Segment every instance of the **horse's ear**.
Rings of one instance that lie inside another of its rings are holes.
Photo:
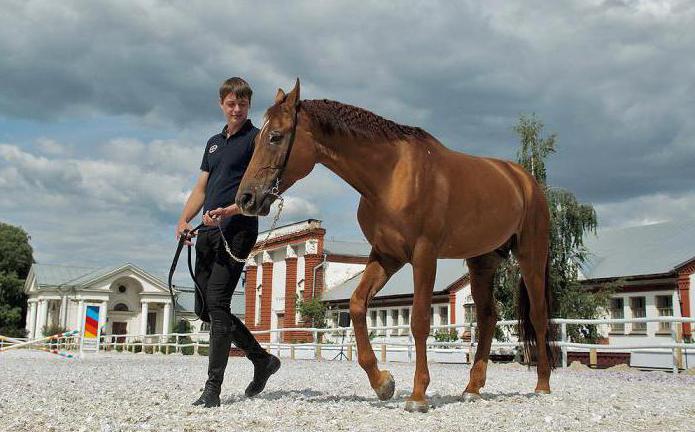
[[[283,102],[285,100],[286,96],[285,92],[280,88],[279,87],[276,95],[275,98],[275,104],[279,104]]]
[[[295,86],[293,90],[287,95],[287,99],[288,103],[290,103],[296,108],[298,107],[300,100],[300,83],[299,78],[297,78]]]

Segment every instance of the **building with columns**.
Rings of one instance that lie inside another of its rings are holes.
[[[132,264],[127,263],[118,267],[88,268],[41,264],[33,264],[25,282],[24,291],[28,298],[26,325],[28,337],[41,337],[44,327],[59,326],[69,330],[82,329],[85,310],[87,305],[100,305],[99,328],[108,335],[129,334],[169,334],[174,324],[174,310],[168,288],[161,278],[155,276]],[[191,288],[177,287],[178,294],[177,317],[194,318],[193,309],[193,292]],[[198,321],[194,326],[198,331],[202,324]]]

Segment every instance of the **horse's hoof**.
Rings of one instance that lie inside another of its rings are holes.
[[[409,412],[417,412],[424,413],[428,412],[429,408],[429,404],[428,404],[427,400],[419,401],[408,399],[405,405],[405,410]]]
[[[542,389],[536,389],[535,392],[537,394],[550,394],[551,392],[550,390]]]
[[[393,377],[389,371],[383,370],[385,371],[381,371],[382,383],[381,385],[374,389],[379,399],[383,401],[388,400],[392,398],[395,390],[395,381]]]
[[[478,393],[463,392],[462,398],[463,402],[472,402],[477,401],[482,399],[481,395]]]

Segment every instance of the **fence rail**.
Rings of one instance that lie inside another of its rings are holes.
[[[684,343],[682,336],[682,323],[695,323],[695,318],[658,317],[654,318],[608,319],[552,319],[551,323],[558,326],[560,339],[553,342],[562,351],[562,368],[567,366],[568,348],[588,350],[594,359],[597,351],[625,351],[630,352],[653,349],[670,350],[672,355],[672,369],[675,374],[682,366],[683,351],[695,349],[695,343]],[[209,347],[209,333],[172,333],[168,334],[135,334],[102,336],[100,342],[100,350],[170,354],[174,353],[197,354],[206,354],[205,350]],[[648,323],[670,323],[670,342],[605,344],[592,344],[572,342],[568,336],[567,325],[599,325]],[[253,331],[253,335],[280,335],[286,332],[298,332],[311,333],[314,341],[301,343],[271,342],[261,343],[270,351],[290,350],[290,356],[294,357],[296,348],[308,348],[313,351],[314,358],[321,359],[321,348],[347,348],[347,358],[352,361],[352,354],[355,344],[352,340],[354,332],[352,327],[321,328],[296,327],[258,331]],[[445,342],[428,339],[427,350],[447,349],[458,350],[467,354],[469,363],[473,360],[477,346],[476,335],[477,323],[473,323],[431,326],[431,335],[437,330],[457,330],[462,329],[470,334],[470,339]],[[380,348],[382,362],[386,360],[387,346],[391,351],[406,352],[408,361],[413,361],[414,342],[409,325],[369,327],[370,333],[391,330],[406,330],[407,334],[397,337],[382,336],[371,342]],[[34,345],[45,349],[66,350],[79,350],[80,338],[76,335],[40,342]],[[27,342],[27,338],[12,338],[0,337],[0,350],[22,342]],[[498,348],[515,348],[519,346],[518,341],[505,342],[493,340],[492,346]],[[348,337],[348,342],[329,342],[324,340],[326,335],[337,337]],[[516,321],[502,320],[495,323],[499,327],[513,327],[517,325]]]

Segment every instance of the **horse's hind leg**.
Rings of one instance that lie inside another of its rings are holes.
[[[478,345],[473,365],[471,369],[469,382],[463,394],[463,399],[467,401],[480,398],[479,391],[486,383],[486,372],[492,340],[495,331],[497,316],[493,293],[493,282],[496,271],[502,259],[496,251],[488,254],[472,258],[467,260],[471,282],[471,290],[476,309],[477,323],[479,332]]]
[[[535,391],[539,393],[550,393],[551,360],[553,361],[552,350],[548,342],[550,294],[546,268],[548,264],[549,242],[547,227],[542,226],[541,221],[537,220],[528,224],[521,236],[514,254],[518,260],[523,280],[521,290],[525,289],[526,293],[520,291],[520,314],[519,318],[522,322],[530,320],[532,328],[522,325],[525,333],[533,333],[524,335],[524,343],[533,345],[535,341],[537,356],[537,371],[538,379]]]
[[[371,386],[381,400],[387,400],[392,397],[395,389],[395,383],[391,374],[385,370],[381,372],[377,366],[377,361],[370,343],[366,323],[366,313],[368,304],[371,299],[386,283],[392,274],[396,272],[402,265],[379,255],[372,250],[369,260],[358,286],[350,299],[350,311],[358,352],[358,362],[368,375]]]

